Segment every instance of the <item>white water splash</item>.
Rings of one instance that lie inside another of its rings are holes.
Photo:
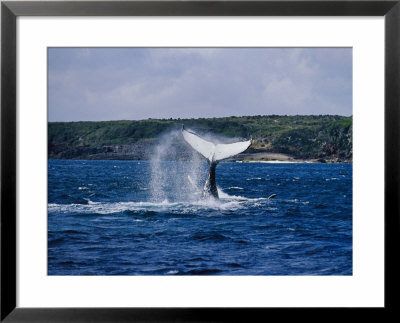
[[[266,206],[270,206],[270,201],[266,198],[248,198],[241,196],[229,195],[219,189],[217,190],[221,199],[217,200],[213,198],[207,199],[200,198],[196,200],[186,201],[170,201],[166,199],[158,202],[94,202],[88,199],[88,204],[79,204],[75,203],[69,204],[64,204],[52,203],[48,204],[48,212],[59,215],[66,214],[98,214],[103,215],[108,214],[119,213],[127,211],[136,212],[148,211],[161,212],[175,212],[178,214],[191,214],[206,210],[211,210],[232,211],[249,208],[262,204]]]
[[[175,130],[167,133],[160,137],[158,145],[154,149],[152,154],[151,163],[150,195],[151,201],[156,202],[162,201],[166,199],[172,201],[192,201],[198,199],[205,181],[207,174],[207,163],[198,153],[190,149],[184,152],[186,156],[182,156],[182,147],[185,147],[181,135],[180,131]]]

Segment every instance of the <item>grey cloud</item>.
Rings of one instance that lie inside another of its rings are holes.
[[[352,115],[352,62],[351,49],[344,48],[174,48],[86,49],[59,49],[50,51],[49,72],[49,121],[107,120],[160,118],[217,117],[235,115],[280,114],[331,114]]]

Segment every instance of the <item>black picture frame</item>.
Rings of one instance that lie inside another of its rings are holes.
[[[16,20],[18,16],[265,16],[384,16],[385,22],[385,199],[385,308],[367,309],[368,318],[384,320],[383,315],[393,315],[397,310],[397,293],[399,285],[399,273],[398,266],[400,221],[399,216],[400,196],[399,192],[400,168],[399,130],[400,126],[400,0],[390,0],[339,1],[325,0],[303,1],[299,0],[285,1],[270,0],[252,1],[194,1],[40,1],[2,1],[1,6],[1,283],[1,322],[170,322],[199,322],[210,321],[214,322],[253,321],[263,317],[265,311],[272,311],[279,316],[280,320],[290,313],[296,312],[296,318],[319,319],[332,318],[344,318],[332,308],[318,309],[326,312],[311,315],[307,310],[317,310],[312,308],[305,309],[295,308],[233,308],[41,308],[16,308],[17,291],[16,280],[17,265],[16,260],[16,162],[16,113],[16,45],[17,41]],[[352,309],[345,309],[348,316]]]

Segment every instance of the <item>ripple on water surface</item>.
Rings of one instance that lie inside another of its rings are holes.
[[[188,178],[178,174],[179,169],[189,170],[188,164],[182,167],[167,163],[177,175],[165,184],[165,196],[158,189],[156,199],[151,186],[151,168],[148,162],[84,161],[53,161],[49,160],[48,237],[48,275],[352,275],[352,165],[336,164],[311,164],[221,163],[217,170],[220,201],[200,199],[201,189],[197,187],[194,179],[181,185],[189,191],[199,189],[200,191],[184,195],[181,187],[174,196],[174,186],[178,180]],[[267,199],[272,194],[276,194],[275,199]]]

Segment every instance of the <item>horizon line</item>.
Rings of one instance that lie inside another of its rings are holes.
[[[46,121],[49,123],[66,122],[70,123],[75,122],[112,122],[133,121],[147,121],[151,120],[170,121],[190,120],[213,119],[236,118],[252,118],[259,117],[257,118],[264,117],[307,117],[314,116],[318,117],[329,116],[345,117],[346,118],[353,117],[353,115],[326,114],[304,114],[288,115],[270,114],[268,115],[249,115],[235,116],[213,117],[208,117],[186,118],[172,118],[174,117],[166,118],[157,118],[135,119],[126,119],[104,120],[79,120],[71,121],[73,120],[67,121]]]

